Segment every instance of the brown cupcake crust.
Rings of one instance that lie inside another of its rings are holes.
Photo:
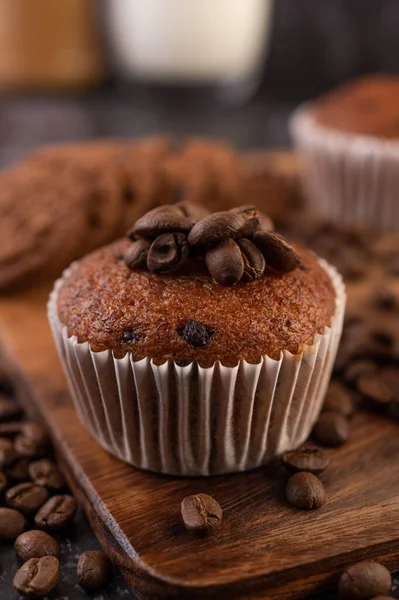
[[[387,139],[399,138],[399,76],[391,75],[371,75],[346,84],[321,97],[314,103],[313,116],[319,124],[347,133],[353,133]]]
[[[80,261],[64,279],[59,291],[58,302],[58,313],[62,323],[66,325],[70,336],[76,335],[81,343],[88,341],[93,351],[112,349],[118,358],[131,351],[135,361],[150,356],[158,365],[171,358],[181,364],[196,360],[203,366],[210,366],[217,360],[227,366],[232,366],[242,359],[256,364],[264,354],[278,360],[281,350],[287,350],[294,354],[300,352],[302,345],[311,341],[317,332],[323,333],[335,312],[335,292],[330,278],[313,255],[297,247],[304,268],[286,274],[268,274],[253,283],[239,284],[233,287],[224,287],[216,283],[206,274],[165,276],[152,275],[146,271],[130,271],[121,260],[130,243],[123,239],[92,253]],[[182,333],[187,323],[193,320],[206,327],[207,344],[197,347],[188,342]]]

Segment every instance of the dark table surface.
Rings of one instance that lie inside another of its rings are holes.
[[[128,137],[165,132],[180,136],[195,135],[215,136],[230,140],[241,148],[287,147],[290,143],[287,126],[288,116],[297,102],[290,100],[274,99],[265,92],[246,105],[237,108],[212,102],[206,93],[203,98],[187,92],[183,96],[172,92],[160,95],[151,90],[124,88],[109,85],[93,93],[67,96],[8,96],[0,99],[0,167],[6,166],[27,153],[38,145],[100,137]],[[52,600],[82,600],[90,597],[94,600],[109,600],[135,598],[119,574],[106,591],[89,596],[76,584],[76,564],[81,551],[100,547],[83,514],[79,514],[73,526],[66,535],[58,536],[61,547],[61,576],[56,588],[48,597]],[[18,565],[12,546],[2,546],[0,550],[0,600],[17,600],[18,594],[12,589],[12,580]],[[337,598],[333,595],[324,595],[323,600]]]

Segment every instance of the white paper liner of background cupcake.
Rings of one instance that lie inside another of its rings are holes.
[[[314,213],[333,221],[348,224],[367,224],[380,231],[399,231],[399,142],[336,131],[317,123],[313,117],[311,104],[296,109],[290,121],[290,129],[295,145],[302,154],[303,162],[303,183],[308,202]]]
[[[57,315],[57,297],[62,278],[56,282],[48,304],[48,317],[79,417],[100,445],[114,455],[131,465],[156,472],[181,475],[209,475],[247,470],[261,465],[282,452],[297,447],[306,440],[318,416],[328,384],[341,334],[346,297],[342,279],[335,269],[320,259],[320,263],[330,276],[336,293],[336,311],[330,328],[316,335],[312,344],[304,346],[302,352],[294,356],[285,350],[278,361],[264,355],[259,365],[242,361],[234,368],[223,366],[218,362],[211,368],[202,368],[196,363],[181,367],[171,360],[158,367],[149,357],[135,362],[130,353],[121,359],[115,358],[112,351],[93,352],[87,343],[79,343],[76,336],[70,337]]]

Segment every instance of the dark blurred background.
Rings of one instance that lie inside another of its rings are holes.
[[[0,85],[3,91],[0,100],[0,166],[8,164],[39,144],[106,136],[134,136],[165,131],[183,135],[197,133],[227,138],[241,147],[288,146],[287,118],[294,105],[359,74],[375,71],[399,72],[399,0],[274,0],[271,14],[270,42],[265,27],[265,47],[253,73],[234,82],[218,81],[194,86],[183,79],[178,85],[168,80],[160,84],[158,76],[143,80],[140,74],[122,72],[114,48],[121,40],[128,45],[137,38],[125,15],[119,14],[119,29],[121,21],[126,25],[122,34],[110,17],[110,10],[120,4],[120,0],[100,2],[65,0],[53,4],[47,0],[14,0],[0,0]],[[141,21],[134,26],[147,33],[143,51],[151,52],[151,15],[139,14]],[[212,34],[226,51],[226,44],[217,28],[224,25],[211,18],[213,25]],[[163,20],[153,34],[154,44],[165,29],[165,15]],[[57,53],[61,49],[63,56],[57,68]],[[54,63],[53,70],[47,68],[47,60]],[[228,23],[230,15],[228,9],[223,20]],[[246,33],[249,41],[254,35],[249,29]],[[157,0],[148,2],[155,11]],[[170,5],[170,17],[175,7]],[[197,55],[203,57],[200,47]]]

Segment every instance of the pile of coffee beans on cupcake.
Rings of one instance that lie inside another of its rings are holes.
[[[60,548],[52,533],[64,532],[71,525],[76,513],[77,505],[75,500],[68,490],[65,479],[53,459],[53,455],[49,440],[44,429],[36,423],[23,419],[21,408],[14,399],[12,389],[6,380],[1,380],[0,385],[0,544],[14,543],[15,554],[22,563],[14,578],[14,587],[18,593],[29,598],[43,598],[57,585],[60,569]],[[106,586],[113,577],[112,563],[104,553],[99,551],[87,551],[80,556],[77,567],[77,580],[82,588],[90,592]]]

